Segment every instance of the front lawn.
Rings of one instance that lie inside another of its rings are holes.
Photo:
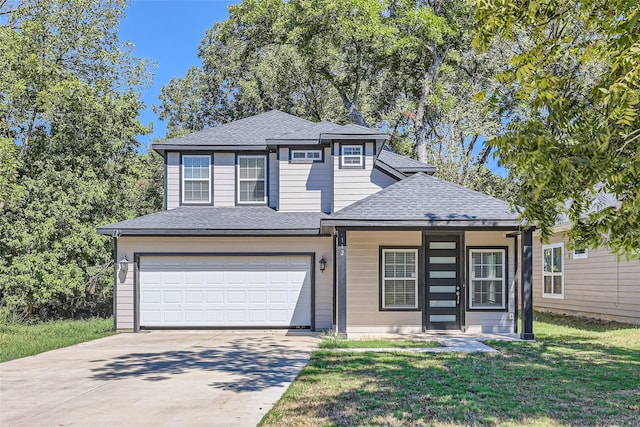
[[[472,354],[340,353],[320,350],[313,355],[311,361],[281,399],[263,419],[261,425],[388,425],[395,426],[418,425],[524,425],[545,426],[568,425],[637,425],[640,418],[640,327],[602,323],[536,313],[535,332],[537,342],[490,342],[501,354],[476,353]]]
[[[72,320],[45,322],[31,325],[15,324],[0,324],[0,363],[10,360],[28,356],[63,347],[107,336],[113,334],[113,319],[94,319],[88,320]]]

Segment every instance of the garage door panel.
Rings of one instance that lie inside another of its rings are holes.
[[[182,321],[182,317],[183,311],[179,309],[168,309],[164,308],[163,310],[162,308],[162,317],[163,321],[169,324],[180,324]]]
[[[206,303],[209,304],[223,304],[224,302],[224,291],[222,290],[207,290],[206,293]]]
[[[204,290],[187,290],[183,292],[185,297],[184,299],[185,303],[190,304],[197,304],[202,305],[204,302],[203,294],[204,296]]]
[[[153,304],[162,302],[162,297],[163,293],[159,290],[146,290],[141,292],[141,301],[145,303]]]
[[[141,258],[140,281],[140,295],[141,326],[309,326],[311,313],[310,306],[310,256],[214,256],[178,257],[146,256]]]
[[[267,302],[267,291],[265,290],[249,290],[248,293],[248,302],[251,304],[266,304]]]

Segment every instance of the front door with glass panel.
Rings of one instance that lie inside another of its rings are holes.
[[[430,330],[461,330],[461,312],[463,292],[461,288],[462,280],[460,267],[461,263],[461,235],[426,235],[426,290],[425,294],[426,298],[425,329]]]

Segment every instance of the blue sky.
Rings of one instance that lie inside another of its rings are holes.
[[[152,86],[144,91],[143,98],[147,108],[143,111],[141,119],[144,124],[153,123],[153,134],[138,137],[144,152],[153,139],[165,137],[166,124],[158,119],[151,109],[151,105],[160,103],[158,99],[162,86],[168,83],[171,78],[184,76],[189,67],[193,65],[201,65],[197,53],[197,49],[207,30],[216,22],[222,21],[228,17],[227,7],[240,1],[214,0],[133,0],[127,10],[127,18],[121,23],[119,35],[122,41],[130,41],[135,45],[134,56],[145,58],[156,63],[157,67],[152,69],[154,77]],[[502,175],[506,174],[504,169],[500,168],[491,156],[488,162],[489,168]],[[474,151],[476,155],[482,149],[479,144]]]
[[[158,67],[152,69],[154,76],[153,85],[143,92],[143,100],[147,107],[142,116],[142,122],[146,124],[153,122],[153,134],[140,137],[143,150],[154,139],[165,136],[166,124],[160,121],[151,109],[151,104],[159,104],[158,97],[163,85],[168,83],[171,78],[184,76],[190,66],[201,64],[197,55],[197,48],[205,33],[215,22],[222,21],[228,17],[227,7],[237,1],[211,0],[187,1],[165,0],[133,0],[127,10],[127,16],[120,26],[119,36],[122,41],[131,41],[135,46],[134,53],[136,57],[146,58],[156,63]]]

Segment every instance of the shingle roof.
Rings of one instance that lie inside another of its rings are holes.
[[[383,149],[378,156],[378,160],[399,171],[404,172],[423,172],[432,173],[436,171],[436,167],[395,153],[389,150]]]
[[[386,139],[388,135],[376,130],[352,124],[344,125],[339,125],[327,121],[323,121],[295,131],[291,131],[272,137],[267,138],[269,143],[289,142],[294,141],[313,141],[318,142],[322,139],[344,138],[355,137],[374,137],[378,139]]]
[[[315,212],[277,212],[268,207],[181,207],[174,209],[155,213],[132,219],[103,226],[97,229],[99,234],[112,235],[117,230],[120,235],[262,235],[296,234],[309,235],[319,234],[320,221],[326,214]]]
[[[296,131],[312,125],[313,122],[276,110],[267,112],[214,127],[205,129],[198,132],[152,144],[152,148],[161,150],[165,146],[194,146],[233,146],[266,147],[265,138],[281,134],[284,130],[291,131]]]
[[[323,225],[393,225],[416,226],[464,226],[483,227],[494,226],[515,227],[519,225],[518,215],[510,207],[508,203],[472,190],[436,178],[422,173],[418,173],[386,188],[331,215],[322,221]]]

